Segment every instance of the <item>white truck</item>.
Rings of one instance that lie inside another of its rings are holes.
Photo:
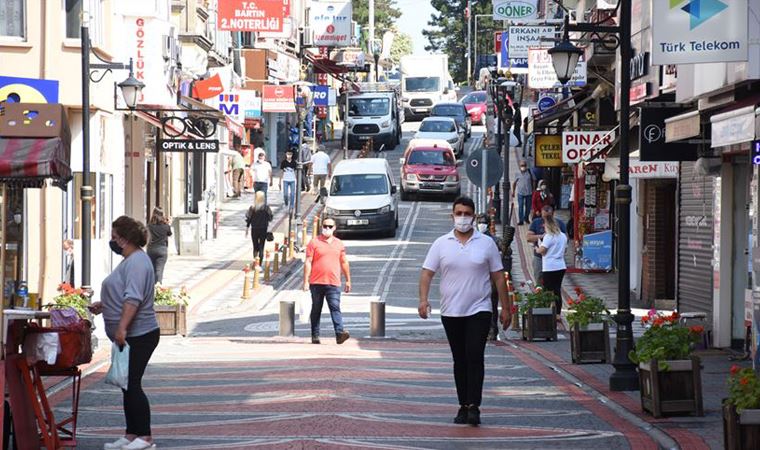
[[[388,83],[357,83],[359,91],[348,94],[346,107],[347,113],[346,123],[348,132],[348,148],[357,149],[371,139],[375,150],[385,143],[386,150],[392,150],[400,143],[402,132],[401,125],[404,120],[404,115],[399,86]]]
[[[408,55],[402,57],[400,63],[402,98],[406,118],[422,118],[428,116],[434,104],[441,101],[457,101],[453,80],[448,71],[448,55]]]

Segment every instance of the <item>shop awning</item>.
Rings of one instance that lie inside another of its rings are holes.
[[[0,138],[0,183],[6,183],[24,187],[41,187],[47,179],[51,179],[53,184],[65,190],[67,183],[73,178],[70,166],[70,149],[61,137],[47,138]]]
[[[555,121],[560,125],[566,121],[573,113],[581,108],[587,103],[593,99],[587,90],[583,90],[566,99],[564,99],[545,111],[534,115],[533,117],[534,123],[534,129],[547,127]],[[572,102],[576,102],[573,106]]]

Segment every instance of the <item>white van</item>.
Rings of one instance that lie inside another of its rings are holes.
[[[398,226],[398,199],[397,190],[389,163],[385,158],[360,158],[340,161],[334,169],[325,206],[324,214],[335,219],[336,225],[336,233],[341,234],[382,232],[389,237],[394,237]]]

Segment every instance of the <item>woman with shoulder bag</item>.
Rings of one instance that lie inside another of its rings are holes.
[[[264,250],[267,238],[269,224],[273,218],[273,213],[270,207],[266,203],[266,194],[262,191],[256,191],[254,205],[250,207],[246,215],[246,237],[250,227],[251,231],[251,236],[253,243],[253,256],[254,262],[258,256],[259,267],[260,271],[263,264]]]
[[[163,278],[163,273],[168,257],[168,238],[172,236],[172,232],[170,224],[170,218],[165,217],[163,210],[159,207],[154,207],[148,228],[150,239],[147,248],[147,253],[150,258],[153,265],[156,282],[161,283]]]

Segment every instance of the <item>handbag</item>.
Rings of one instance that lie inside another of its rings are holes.
[[[272,232],[267,232],[266,237],[266,241],[270,242],[274,241],[274,236]]]

